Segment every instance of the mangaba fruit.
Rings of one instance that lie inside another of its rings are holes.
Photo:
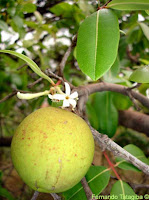
[[[58,108],[50,107],[42,108],[34,112],[25,118],[19,126],[16,131],[13,138],[11,146],[11,155],[14,166],[18,173],[25,183],[33,189],[40,192],[51,193],[57,193],[65,191],[71,188],[75,185],[84,177],[88,170],[90,166],[93,159],[94,151],[94,142],[92,134],[89,127],[83,119],[76,115],[71,112]]]

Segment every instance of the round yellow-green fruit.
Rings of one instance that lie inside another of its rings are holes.
[[[85,121],[74,113],[58,108],[50,107],[39,109],[32,113],[24,119],[18,127],[14,135],[11,146],[11,155],[14,166],[20,176],[25,183],[33,189],[40,192],[51,193],[57,193],[65,191],[71,188],[75,185],[84,177],[88,170],[92,162],[94,153],[94,140],[90,129]]]

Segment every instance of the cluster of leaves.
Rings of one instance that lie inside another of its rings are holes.
[[[14,0],[2,1],[0,4],[0,39],[2,44],[1,48],[6,49],[5,53],[10,53],[11,56],[5,54],[1,55],[0,70],[0,76],[1,98],[12,91],[14,89],[27,90],[27,86],[33,79],[36,80],[39,76],[47,80],[49,79],[43,72],[46,68],[50,68],[54,73],[58,73],[58,65],[71,41],[72,36],[78,33],[77,46],[69,57],[64,70],[64,77],[73,84],[77,86],[93,81],[97,81],[99,78],[103,81],[111,83],[119,84],[130,87],[134,82],[143,83],[139,90],[140,93],[145,94],[149,81],[149,50],[148,46],[149,34],[149,27],[148,29],[149,17],[148,13],[149,7],[148,0],[124,0],[120,0],[114,0],[106,6],[109,9],[100,9],[96,11],[99,5],[92,1],[80,0],[75,0],[70,2],[50,1],[37,1],[35,5],[32,1]],[[114,136],[118,127],[118,110],[125,110],[133,105],[129,98],[113,92],[101,92],[90,96],[86,111],[91,124],[95,129],[111,137]],[[38,107],[44,102],[44,97],[30,102],[22,101],[19,103],[14,99],[9,100],[9,103],[3,102],[0,106],[2,117],[7,119],[6,124],[3,128],[3,135],[12,135],[15,127],[12,128],[10,133],[5,129],[13,125],[10,122],[14,115],[15,111],[21,110],[22,114],[18,115],[17,124],[21,121],[23,117]],[[99,195],[109,183],[110,175],[110,170],[102,166],[92,166],[88,172],[86,178],[94,194]],[[128,184],[119,180],[112,186],[111,195],[127,194],[132,195],[136,195]],[[62,195],[67,199],[87,199],[80,183]],[[149,164],[148,160],[140,149],[133,145],[127,145],[125,149],[144,162]],[[117,167],[122,169],[139,171],[137,168],[121,159],[116,158]],[[43,81],[42,83],[34,87],[32,91],[37,92],[49,87],[48,81]],[[29,64],[34,73],[25,67],[18,71],[16,69],[24,65],[24,61]],[[8,40],[4,40],[4,34],[10,36]],[[37,63],[40,68],[32,61],[24,55],[28,56]],[[9,39],[15,35],[15,41]],[[21,52],[25,55],[19,54],[13,51]],[[102,0],[101,2],[102,6],[106,1]],[[14,55],[24,60],[18,59]]]

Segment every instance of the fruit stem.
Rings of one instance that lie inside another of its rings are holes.
[[[118,180],[122,180],[121,179],[114,167],[113,163],[111,162],[108,156],[105,151],[103,153],[110,167],[115,174]]]

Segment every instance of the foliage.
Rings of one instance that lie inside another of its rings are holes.
[[[50,1],[14,0],[0,0],[0,86],[1,90],[0,97],[2,99],[9,94],[16,90],[29,92],[38,93],[44,90],[49,90],[49,84],[54,86],[58,79],[46,74],[46,69],[50,69],[53,75],[61,76],[59,67],[67,48],[71,46],[73,49],[68,58],[64,67],[63,78],[77,87],[91,83],[97,83],[104,82],[127,87],[132,87],[134,82],[143,84],[136,90],[141,94],[145,95],[149,85],[149,14],[149,4],[148,0],[114,0],[103,6],[107,2],[104,0],[100,0],[100,5],[91,0],[80,0],[66,1],[54,0]],[[136,109],[132,101],[131,95],[125,96],[107,89],[106,91],[97,92],[91,95],[87,101],[85,113],[92,126],[100,132],[107,135],[113,139],[122,131],[119,125],[119,110]],[[27,101],[25,100],[18,100],[16,96],[0,103],[0,117],[3,124],[1,131],[1,136],[12,136],[15,129],[25,116],[47,103],[53,106],[60,106],[59,102],[51,102],[47,96],[38,98]],[[111,169],[103,166],[92,166],[86,175],[86,179],[92,191],[95,195],[101,194],[107,186],[109,182]],[[120,194],[135,195],[131,187],[125,182],[120,179],[113,184],[110,195],[119,195],[119,199],[126,199]],[[60,195],[65,199],[81,199],[85,200],[86,196],[81,183],[79,183],[74,187]],[[140,148],[132,144],[128,144],[123,148],[148,165],[147,151],[143,152]],[[113,166],[125,170],[140,171],[138,168],[120,158],[116,158],[116,164]],[[14,199],[5,188],[0,187],[0,195],[4,196],[9,199]],[[139,105],[142,113],[149,113],[148,109]],[[77,33],[77,43],[72,45],[72,39]],[[43,79],[37,84],[32,84],[40,77]],[[59,86],[56,91],[60,91],[63,87]]]

